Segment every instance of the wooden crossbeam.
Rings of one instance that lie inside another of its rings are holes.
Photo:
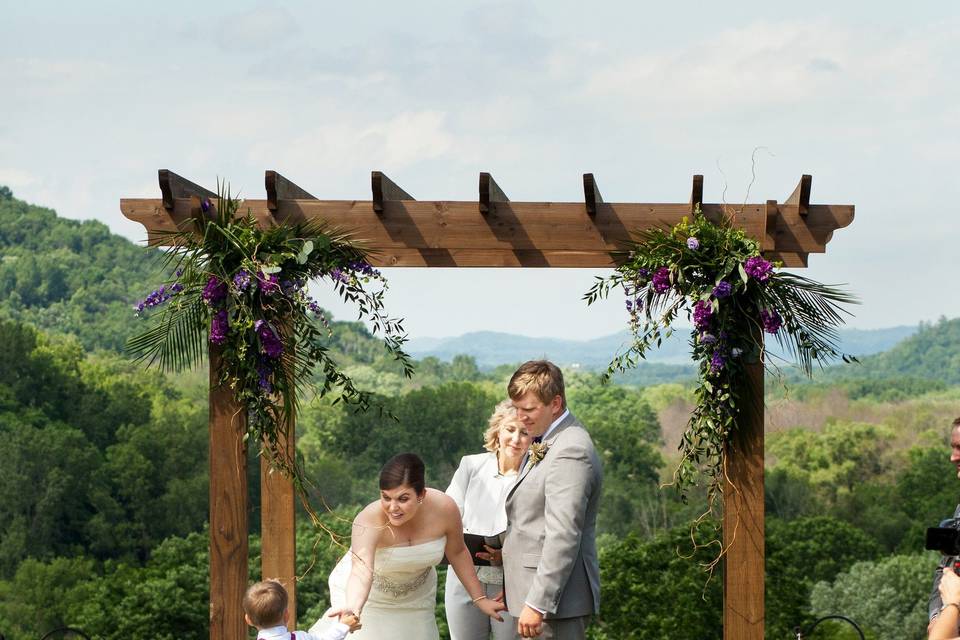
[[[520,266],[607,267],[615,265],[612,255],[639,231],[655,226],[668,229],[690,213],[690,204],[658,203],[604,203],[592,217],[581,203],[519,202],[499,202],[485,215],[480,213],[477,202],[393,200],[383,200],[381,213],[376,213],[374,201],[278,200],[276,212],[271,212],[266,200],[246,200],[242,206],[265,225],[277,222],[300,222],[318,217],[341,229],[352,231],[352,236],[380,254],[373,259],[376,266],[438,266],[440,250],[450,253],[442,259],[444,266]],[[761,241],[774,258],[782,259],[787,266],[803,266],[808,253],[823,253],[834,230],[851,224],[854,214],[853,205],[809,205],[807,217],[800,216],[798,204],[778,204],[776,224],[767,224],[767,204],[751,204],[734,207],[706,202],[701,208],[707,217],[716,220],[732,211],[735,220],[747,234]],[[170,212],[156,199],[123,199],[120,206],[125,216],[145,225],[152,245],[168,241],[161,232],[178,230],[190,226],[190,200],[178,199]],[[544,259],[535,259],[536,252],[541,252]],[[768,229],[776,229],[767,239]]]
[[[583,176],[583,182],[586,210],[589,216],[596,216],[598,205],[603,203],[603,199],[598,188],[594,175],[591,173],[585,173]]]
[[[298,199],[316,200],[315,197],[303,189],[274,170],[267,170],[265,173],[265,186],[267,194],[268,209],[272,212],[276,212],[278,208],[278,204],[279,200]]]
[[[490,173],[485,172],[481,172],[479,176],[479,210],[484,215],[490,212],[497,202],[508,202],[509,199],[493,178]]]
[[[386,201],[414,201],[415,199],[391,180],[383,173],[379,171],[371,171],[371,185],[373,201],[373,210],[377,213],[383,213]]]
[[[165,209],[172,210],[176,199],[187,198],[194,196],[200,198],[216,198],[218,194],[192,182],[167,169],[159,169],[158,174],[159,184],[162,196],[162,201]]]

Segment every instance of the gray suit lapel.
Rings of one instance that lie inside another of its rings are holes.
[[[567,417],[550,433],[548,438],[543,441],[549,449],[553,444],[561,432],[567,428],[578,422],[572,413],[568,413]],[[529,450],[527,456],[525,456],[524,465],[518,478],[508,494],[507,499],[509,499],[520,484],[530,472],[533,469],[534,465],[529,464]]]

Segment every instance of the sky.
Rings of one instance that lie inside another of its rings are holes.
[[[952,0],[907,4],[888,2],[727,3],[597,2],[225,2],[0,2],[0,181],[22,199],[56,209],[62,217],[99,220],[131,240],[142,241],[146,232],[119,212],[120,197],[159,197],[157,170],[164,167],[212,189],[223,178],[248,198],[264,198],[263,170],[278,171],[321,199],[370,199],[370,170],[381,170],[419,200],[475,200],[479,171],[490,171],[512,201],[583,201],[581,174],[592,171],[607,202],[686,202],[692,174],[703,173],[705,202],[784,201],[804,173],[813,174],[811,203],[856,204],[855,222],[835,233],[825,255],[812,254],[804,275],[852,290],[862,301],[848,325],[866,330],[960,316],[957,290],[960,181],[960,66],[955,37],[960,31],[960,4]],[[386,269],[390,285],[387,306],[413,337],[443,337],[483,330],[583,340],[610,334],[627,326],[621,299],[587,307],[580,297],[603,271],[572,269],[420,269]],[[353,319],[353,311],[317,292],[339,319]]]

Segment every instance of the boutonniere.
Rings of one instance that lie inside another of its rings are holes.
[[[536,466],[545,456],[549,448],[549,444],[542,442],[531,444],[529,454],[528,464],[532,467]]]

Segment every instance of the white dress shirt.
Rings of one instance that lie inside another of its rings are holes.
[[[338,622],[331,627],[327,629],[319,636],[311,634],[305,631],[296,631],[292,633],[295,640],[345,640],[350,628],[345,624]],[[257,640],[291,640],[291,633],[284,624],[275,627],[265,628],[258,631]]]

